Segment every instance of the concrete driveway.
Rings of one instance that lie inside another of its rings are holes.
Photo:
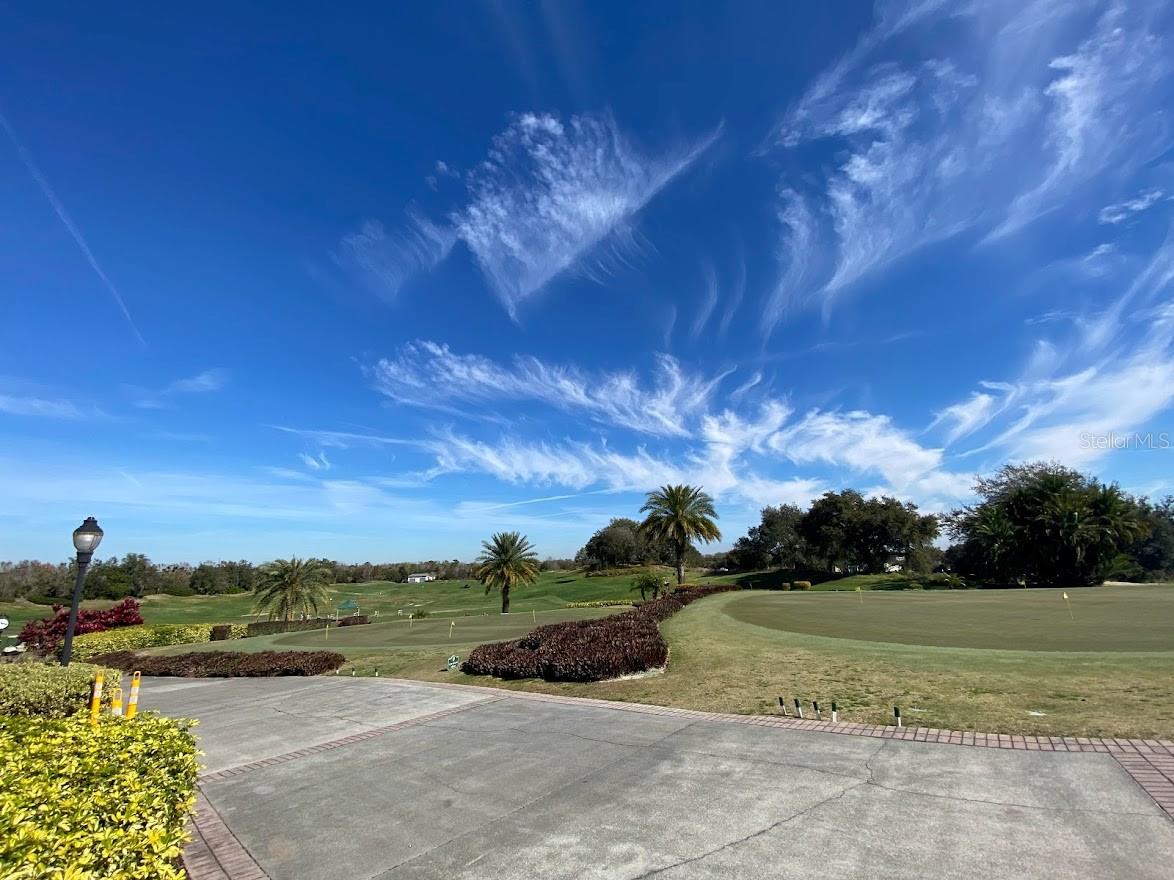
[[[207,769],[202,786],[199,838],[186,856],[194,878],[348,879],[353,878],[665,878],[1015,878],[1169,878],[1174,858],[1174,824],[1108,754],[1013,751],[786,730],[708,719],[655,715],[587,703],[549,702],[513,695],[382,680],[326,678],[144,681],[142,705],[176,716],[196,717]]]

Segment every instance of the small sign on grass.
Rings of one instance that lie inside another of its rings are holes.
[[[460,663],[460,659],[458,655],[452,655],[448,658],[447,665],[448,671],[454,671],[459,668]]]

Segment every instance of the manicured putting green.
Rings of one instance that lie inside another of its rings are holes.
[[[726,604],[724,612],[738,621],[784,631],[855,640],[915,645],[1033,651],[1115,652],[1174,651],[1174,587],[1138,585],[1067,589],[1072,611],[1071,618],[1061,589],[871,592],[863,593],[755,593]]]

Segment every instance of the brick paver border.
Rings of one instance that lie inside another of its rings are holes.
[[[483,694],[483,699],[277,756],[200,776],[201,783],[219,781],[430,722],[497,701],[514,698],[523,700],[600,708],[644,714],[835,734],[985,748],[1056,752],[1093,752],[1111,755],[1130,776],[1174,820],[1174,743],[1168,740],[1011,735],[917,727],[880,726],[779,716],[741,715],[460,684],[385,678],[388,683],[430,687]],[[226,825],[201,789],[191,821],[192,841],[183,851],[184,866],[191,880],[269,880],[265,873]]]

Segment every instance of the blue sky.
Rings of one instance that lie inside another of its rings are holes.
[[[471,558],[490,531],[519,528],[548,556],[570,555],[611,515],[636,515],[644,491],[669,480],[703,484],[716,498],[728,545],[768,503],[804,503],[829,488],[891,493],[938,511],[966,500],[973,477],[1011,459],[1056,458],[1152,496],[1174,491],[1172,448],[1099,449],[1089,435],[1174,432],[1174,11],[1168,2],[918,2],[876,5],[536,3],[346,4],[344,9],[207,3],[194,10],[15,3],[0,16],[0,558],[64,558],[71,528],[91,514],[108,530],[102,553],[144,552],[161,561],[318,554],[348,560]]]

